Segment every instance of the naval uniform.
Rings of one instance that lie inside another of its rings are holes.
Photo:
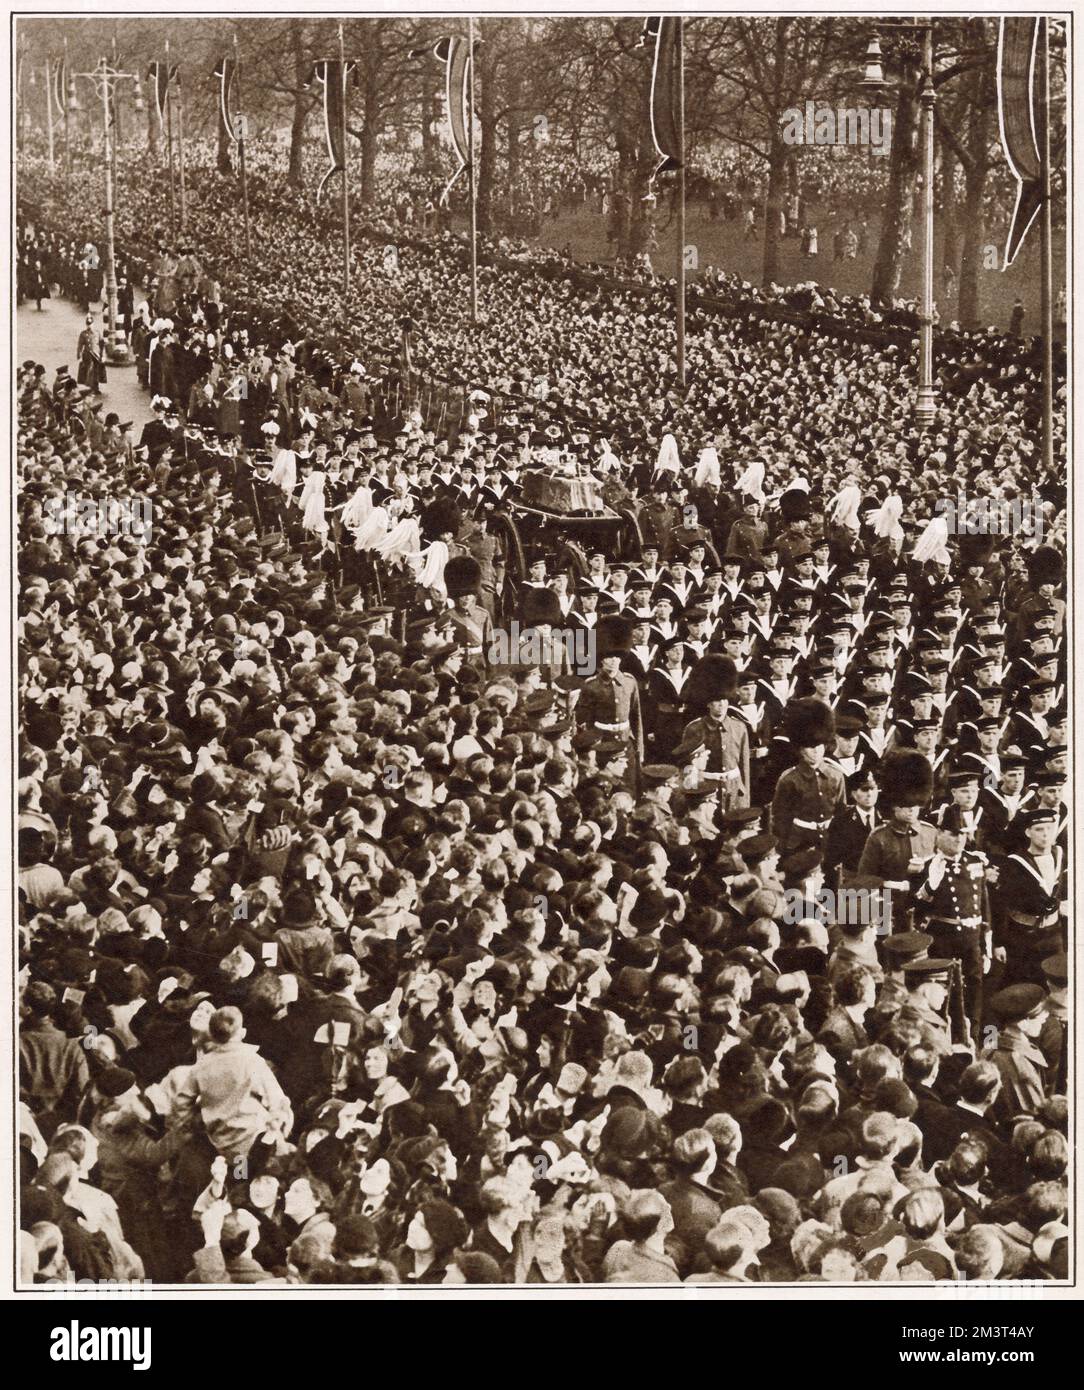
[[[974,1029],[981,1023],[985,947],[984,936],[989,929],[990,911],[985,875],[987,858],[977,851],[964,850],[957,859],[945,861],[944,873],[936,887],[931,885],[929,865],[915,894],[915,901],[928,915],[920,928],[934,938],[929,954],[935,958],[954,959],[960,961],[964,990],[964,1010]]]

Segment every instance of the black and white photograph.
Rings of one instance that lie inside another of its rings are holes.
[[[148,1307],[95,1303],[124,1324],[154,1311],[153,1299],[261,1301],[263,1319],[313,1297],[463,1300],[910,1300],[897,1359],[1035,1363],[1032,1306],[1075,1297],[1072,388],[1073,13],[973,11],[530,12],[79,9],[10,14],[10,1005],[11,1291],[58,1314],[44,1363],[109,1358],[79,1296],[145,1297]],[[927,1352],[923,1299],[962,1324]],[[136,1332],[109,1345],[136,1370],[152,1363]]]

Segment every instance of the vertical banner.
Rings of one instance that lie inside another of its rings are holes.
[[[1041,207],[1040,122],[1043,118],[1035,92],[1036,62],[1040,19],[1036,16],[1001,18],[997,62],[998,109],[1001,140],[1007,162],[1017,184],[1016,199],[1005,247],[1003,270],[1013,263]]]
[[[348,83],[354,78],[355,62],[334,59],[318,61],[314,66],[311,79],[322,86],[325,133],[328,156],[331,166],[321,181],[317,191],[317,203],[321,198],[327,182],[336,173],[345,173],[344,116]]]
[[[60,59],[50,64],[52,75],[50,89],[57,113],[61,117],[65,116],[67,109],[67,83],[68,79],[66,59]]]
[[[434,55],[445,65],[445,98],[448,139],[459,162],[459,166],[445,187],[439,201],[446,207],[451,188],[469,166],[469,137],[468,133],[470,68],[471,58],[467,42],[458,36],[441,39],[434,49]]]
[[[215,68],[212,75],[219,82],[219,126],[231,143],[237,144],[239,140],[239,131],[235,125],[231,110],[232,93],[236,74],[236,64],[232,58],[223,57]]]
[[[169,65],[164,62],[156,60],[151,63],[148,70],[148,78],[151,82],[157,113],[160,123],[164,121],[170,84],[174,81],[177,75],[178,68],[177,64]]]
[[[649,17],[644,23],[641,44],[646,45],[653,38],[655,43],[650,99],[650,120],[653,143],[660,159],[651,177],[680,168],[683,157],[680,145],[677,114],[678,56],[677,39],[678,19],[674,17]]]

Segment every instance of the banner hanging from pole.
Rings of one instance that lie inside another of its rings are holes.
[[[468,42],[459,37],[454,36],[441,39],[433,49],[434,56],[445,66],[445,100],[447,133],[449,142],[459,162],[458,167],[446,185],[438,201],[442,207],[447,205],[451,189],[470,165],[468,124],[469,114],[469,90],[471,70],[471,57]]]
[[[351,80],[356,80],[355,63],[349,60],[319,60],[314,66],[310,82],[315,81],[323,87],[323,102],[326,145],[331,166],[322,179],[317,191],[316,199],[319,204],[328,180],[337,173],[346,174],[346,154],[344,144],[344,117],[347,89]]]
[[[236,74],[236,63],[231,57],[223,57],[215,68],[212,75],[219,83],[219,123],[220,129],[231,143],[235,144],[239,143],[240,133],[235,125],[231,109],[232,92]]]
[[[176,64],[168,65],[164,62],[155,60],[151,63],[148,70],[148,78],[151,82],[158,117],[160,122],[164,120],[170,84],[176,79],[178,68]]]
[[[648,17],[644,23],[641,44],[646,45],[653,38],[655,43],[650,99],[650,120],[652,137],[659,161],[651,176],[653,180],[658,174],[676,170],[681,167],[683,157],[679,142],[677,108],[678,60],[677,29],[679,21],[676,17]]]
[[[67,63],[65,59],[60,59],[51,64],[52,77],[50,89],[58,115],[62,117],[67,113]]]
[[[1007,162],[1017,184],[1016,198],[1005,247],[1003,270],[1012,264],[1041,208],[1040,126],[1043,116],[1036,92],[1036,62],[1040,20],[1037,16],[1001,18],[997,62],[998,109],[1001,139]]]

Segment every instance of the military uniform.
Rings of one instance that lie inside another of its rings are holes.
[[[492,629],[492,622],[486,609],[472,597],[466,605],[451,609],[448,615],[454,640],[472,661],[488,664]]]
[[[1064,854],[1057,844],[1042,861],[1028,852],[1009,854],[999,868],[998,896],[1005,908],[1005,921],[999,924],[1000,943],[1006,950],[1005,982],[1042,981],[1041,958],[1052,932],[1059,924]]]
[[[823,867],[826,883],[838,889],[840,872],[856,873],[870,833],[882,825],[876,807],[863,811],[852,805],[841,805],[835,810],[824,841]]]
[[[892,822],[885,823],[869,835],[858,866],[859,875],[878,879],[882,885],[897,885],[893,899],[892,916],[893,931],[908,930],[910,923],[910,876],[908,866],[911,859],[930,859],[935,849],[936,829],[928,823],[920,820],[911,828],[901,829]],[[901,901],[906,892],[906,901]],[[905,889],[897,886],[906,885]]]
[[[800,762],[780,776],[772,804],[772,829],[779,843],[781,858],[806,849],[822,847],[834,814],[844,801],[845,787],[843,775],[835,768],[825,763],[814,769]]]
[[[581,691],[575,707],[577,721],[580,727],[593,729],[625,742],[635,740],[639,746],[641,732],[639,688],[635,678],[623,671],[619,671],[611,678],[603,672],[586,681]]]
[[[958,859],[945,861],[943,875],[935,887],[930,883],[931,862],[916,891],[914,901],[927,914],[921,928],[933,938],[932,952],[935,956],[955,959],[960,962],[964,988],[964,1008],[973,1028],[980,1023],[982,1011],[982,989],[986,948],[984,938],[989,928],[990,914],[985,875],[987,864],[985,855],[965,849]]]
[[[672,756],[680,765],[685,756],[702,744],[710,750],[706,773],[716,775],[723,806],[728,810],[749,806],[750,768],[749,730],[746,721],[728,711],[719,722],[709,716],[698,717],[686,725],[679,745]]]

